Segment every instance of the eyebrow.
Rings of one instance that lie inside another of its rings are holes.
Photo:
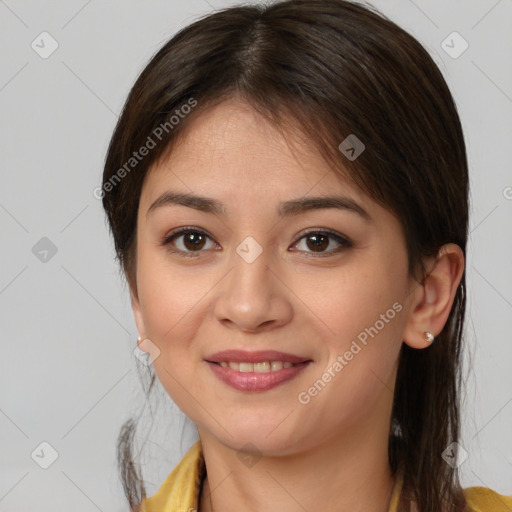
[[[351,198],[342,196],[309,196],[283,202],[278,205],[278,215],[281,217],[288,217],[320,209],[334,208],[351,212],[357,214],[365,220],[369,222],[373,220],[369,213],[361,206]],[[178,205],[185,206],[203,212],[218,215],[226,215],[226,209],[224,205],[215,199],[186,193],[180,193],[168,191],[158,197],[151,205],[146,213],[146,217],[152,212],[159,208],[167,206]]]

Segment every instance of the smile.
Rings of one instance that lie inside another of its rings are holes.
[[[284,368],[289,368],[293,366],[293,363],[289,362],[277,361],[268,361],[255,363],[245,362],[223,362],[217,363],[224,368],[228,367],[235,371],[244,372],[248,372],[265,373],[280,370]]]
[[[225,384],[239,391],[248,392],[264,392],[291,381],[307,368],[312,361],[307,361],[300,363],[294,363],[278,361],[271,361],[255,363],[239,362],[216,362],[206,361],[216,377]]]

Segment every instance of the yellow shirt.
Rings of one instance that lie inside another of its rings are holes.
[[[198,508],[198,496],[205,469],[202,451],[201,442],[197,441],[189,450],[177,466],[166,479],[156,494],[144,501],[141,506],[141,512],[196,512]],[[484,487],[472,487],[464,490],[465,495],[472,512],[512,512],[512,496],[506,496]],[[398,502],[402,488],[403,478],[398,478],[393,489],[389,512],[396,512]]]

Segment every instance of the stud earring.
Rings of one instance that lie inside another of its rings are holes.
[[[431,343],[433,342],[435,338],[433,334],[431,332],[427,331],[425,332],[424,333],[424,338],[427,342]]]

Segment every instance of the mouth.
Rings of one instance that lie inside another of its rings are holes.
[[[251,352],[231,350],[217,353],[207,357],[205,361],[219,380],[238,391],[260,392],[266,391],[290,381],[298,375],[312,363],[312,359],[291,354],[287,354],[275,351],[269,351]]]
[[[211,361],[207,361],[207,362],[218,365],[224,368],[229,368],[232,370],[243,373],[268,373],[278,371],[287,368],[296,367],[304,364],[310,361],[305,361],[301,363],[294,363],[287,361],[273,360],[275,361],[265,361],[256,363],[235,361],[223,361],[219,362]]]

